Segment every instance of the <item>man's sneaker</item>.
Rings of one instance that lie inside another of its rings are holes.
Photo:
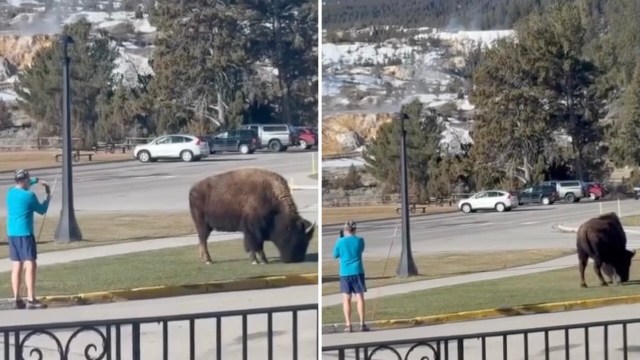
[[[25,300],[19,299],[15,299],[14,302],[14,308],[17,309],[25,309],[26,305],[24,301]]]
[[[43,309],[47,308],[47,305],[43,303],[36,299],[32,300],[28,300],[27,303],[27,309]]]
[[[368,326],[365,324],[361,324],[361,330],[362,332],[366,332],[370,330]]]

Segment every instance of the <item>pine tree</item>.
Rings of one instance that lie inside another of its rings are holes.
[[[616,164],[622,166],[626,165],[633,167],[640,165],[640,60],[635,69],[633,79],[629,86],[625,92],[622,116],[613,140],[611,148],[611,155]]]
[[[415,100],[411,103],[403,106],[400,113],[408,116],[405,125],[407,145],[407,168],[409,185],[422,200],[426,198],[428,191],[427,187],[431,175],[428,162],[439,156],[439,149],[443,127],[436,116],[426,110],[420,101]],[[366,170],[390,191],[398,191],[399,187],[400,173],[399,120],[394,120],[381,126],[377,133],[376,139],[367,145],[363,154]]]

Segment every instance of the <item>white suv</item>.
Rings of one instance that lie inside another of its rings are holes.
[[[141,162],[153,162],[159,159],[180,159],[186,162],[197,161],[208,156],[210,152],[208,143],[196,136],[180,134],[178,135],[165,135],[157,138],[146,144],[136,146],[133,150],[133,156]]]
[[[458,203],[458,208],[465,213],[475,212],[477,210],[495,210],[499,212],[510,211],[518,206],[518,200],[517,196],[507,191],[501,190],[490,190],[479,192],[466,199],[461,199]]]

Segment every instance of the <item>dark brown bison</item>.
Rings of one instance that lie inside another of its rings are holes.
[[[244,236],[244,246],[253,264],[259,263],[256,257],[256,252],[264,264],[268,262],[263,250],[264,241],[271,240],[278,249],[281,261],[287,263],[305,261],[307,248],[315,230],[315,225],[300,216],[286,180],[278,174],[264,169],[254,168],[241,168],[205,178],[192,186],[189,193],[189,202],[190,210],[199,238],[199,257],[210,265],[211,259],[207,244],[208,237],[212,231],[232,232],[242,232]]]
[[[628,281],[631,263],[636,250],[630,251],[626,249],[626,235],[622,225],[618,217],[615,213],[607,213],[591,219],[582,224],[577,231],[577,253],[579,261],[579,268],[581,280],[581,287],[587,287],[584,276],[584,272],[589,258],[592,258],[594,262],[594,269],[603,286],[607,286],[607,282],[603,279],[602,270],[610,278],[611,283],[616,276],[618,284]]]

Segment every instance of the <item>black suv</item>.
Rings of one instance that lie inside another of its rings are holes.
[[[526,204],[536,203],[540,203],[546,205],[550,205],[557,201],[558,197],[556,189],[554,186],[546,185],[537,185],[530,187],[523,190],[518,193],[519,205]]]
[[[213,154],[217,152],[240,152],[244,154],[253,154],[256,150],[261,148],[260,140],[257,134],[252,130],[238,129],[236,130],[230,130],[207,137],[210,149],[210,153]]]

